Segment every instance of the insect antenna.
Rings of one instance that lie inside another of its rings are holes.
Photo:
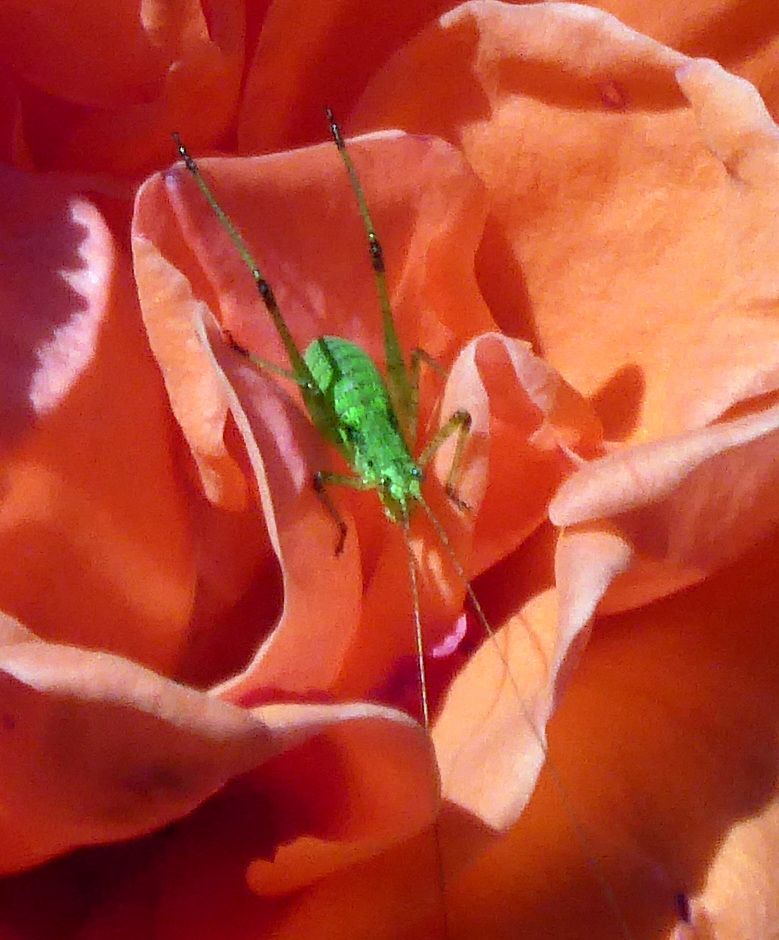
[[[408,513],[404,513],[401,523],[407,553],[412,602],[420,693],[420,699],[424,728],[429,734],[431,730],[430,712],[424,651],[423,633],[420,610],[417,562],[413,550]],[[435,859],[438,876],[438,898],[440,905],[443,930],[443,937],[450,937],[448,910],[446,899],[446,879],[439,826],[435,821],[433,828]]]
[[[515,696],[516,702],[531,733],[542,753],[547,771],[559,795],[569,822],[583,850],[592,874],[600,888],[624,940],[634,940],[604,869],[595,851],[587,832],[576,813],[566,787],[550,755],[546,740],[529,711],[506,657],[499,644],[496,632],[492,627],[443,526],[425,499],[421,497],[420,503],[464,588],[477,619],[486,636],[500,659]]]

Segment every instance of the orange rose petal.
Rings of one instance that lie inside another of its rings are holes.
[[[3,868],[6,873],[25,868],[78,846],[113,841],[145,833],[186,813],[234,776],[268,759],[280,747],[267,727],[247,713],[178,685],[117,656],[42,642],[36,637],[19,635],[19,625],[4,619],[11,636],[2,646],[3,716]]]
[[[452,890],[451,915],[465,936],[514,936],[518,930],[559,940],[582,936],[619,936],[617,919],[584,856],[595,854],[631,936],[666,936],[676,922],[675,940],[695,935],[733,937],[768,935],[779,914],[771,871],[777,849],[775,765],[779,687],[776,668],[777,542],[774,536],[699,587],[629,614],[596,621],[593,636],[549,729],[552,762],[565,787],[565,800],[551,776],[543,773],[533,799],[507,839],[495,845]],[[690,906],[690,924],[682,923],[677,894]],[[587,849],[573,828],[571,817],[587,831]]]
[[[142,857],[118,892],[113,882],[106,903],[77,935],[79,940],[129,940],[133,937],[163,935],[173,940],[196,936],[202,940],[254,940],[259,934],[281,938],[324,936],[347,938],[365,936],[396,938],[440,900],[433,841],[429,831],[385,851],[382,855],[357,863],[292,894],[270,898],[253,895],[246,886],[242,864],[250,851],[251,839],[262,840],[263,832],[256,805],[247,793],[234,787],[229,798],[220,796],[178,826],[175,834],[150,857]]]
[[[261,266],[301,350],[327,330],[357,342],[379,361],[383,353],[380,316],[364,230],[344,167],[332,142],[317,146],[258,158],[202,160],[200,166]],[[448,360],[465,339],[489,328],[492,322],[477,292],[472,261],[483,226],[482,190],[457,151],[436,138],[406,136],[389,132],[350,142],[350,152],[359,168],[362,185],[371,195],[371,210],[384,247],[395,316],[404,347],[422,343],[432,357]],[[200,192],[179,167],[168,178],[170,207],[200,267],[189,264],[186,273],[236,340],[284,368],[286,364],[284,348],[260,300],[252,278]],[[159,233],[172,224],[169,215],[155,224]],[[187,257],[180,251],[179,263],[184,264]]]
[[[164,2],[144,5],[153,21],[147,28],[157,44],[163,36],[163,68],[157,73],[155,86],[140,100],[120,98],[109,112],[95,111],[78,121],[59,160],[66,165],[85,166],[95,170],[108,165],[113,171],[128,175],[152,169],[170,162],[174,154],[170,134],[177,130],[195,147],[211,146],[227,132],[238,101],[243,63],[245,26],[243,5],[237,0],[204,8],[198,1],[179,6]]]
[[[0,586],[0,605],[48,639],[118,652],[166,671],[178,653],[191,606],[194,573],[179,476],[171,447],[169,415],[157,374],[137,325],[138,308],[129,288],[129,271],[96,207],[62,185],[6,169],[3,236],[4,271],[3,316],[3,502],[0,517],[0,553],[8,560]]]
[[[272,3],[262,25],[262,34],[249,67],[239,115],[239,145],[242,152],[266,152],[297,147],[321,139],[325,134],[324,107],[332,107],[337,116],[347,113],[357,93],[393,51],[405,43],[434,16],[451,4],[444,0],[402,4],[379,2],[366,5],[330,0],[308,4],[306,30],[299,30],[298,10],[292,5]]]
[[[284,613],[279,623],[242,673],[226,682],[216,690],[227,699],[251,704],[258,693],[262,698],[281,695],[328,694],[338,676],[346,648],[351,640],[360,606],[358,563],[353,542],[339,557],[334,554],[336,531],[332,520],[324,513],[311,483],[310,467],[324,464],[321,445],[307,420],[273,380],[261,375],[238,354],[228,349],[216,325],[210,329],[212,345],[230,383],[231,408],[256,478],[273,543],[281,560],[284,591]],[[241,402],[251,403],[247,414]]]
[[[746,936],[770,936],[779,921],[779,904],[776,897],[775,874],[779,860],[779,807],[775,799],[762,806],[753,814],[730,828],[706,874],[705,882],[699,894],[690,900],[690,927],[687,934],[678,928],[673,940],[695,940],[696,932],[716,931],[715,936],[734,940]]]
[[[371,705],[347,705],[324,708],[301,706],[288,713],[299,718],[299,727],[288,721],[288,736],[275,722],[275,717],[287,722],[285,705],[258,710],[278,732],[284,745],[299,744],[229,788],[174,828],[150,856],[143,856],[123,889],[111,891],[103,907],[79,936],[80,940],[121,935],[122,924],[131,923],[137,934],[185,937],[195,931],[201,938],[252,937],[261,929],[285,937],[313,898],[322,932],[333,915],[333,930],[338,922],[336,911],[324,911],[317,900],[344,877],[337,869],[361,858],[360,868],[383,873],[379,888],[385,909],[397,899],[385,860],[405,853],[408,844],[421,848],[409,861],[419,877],[427,878],[433,849],[428,832],[414,838],[421,827],[429,823],[438,808],[437,776],[428,737],[407,716]],[[269,837],[287,822],[320,834],[318,838],[303,838],[281,849],[272,862],[256,861],[248,866],[251,885],[266,896],[260,899],[246,888],[246,865],[262,854]],[[353,895],[357,907],[362,893],[359,889]]]
[[[137,0],[127,0],[114,5],[110,18],[99,3],[81,3],[75,7],[56,0],[49,0],[32,11],[22,2],[9,2],[3,12],[2,52],[4,60],[29,81],[47,92],[87,106],[112,107],[122,95],[141,100],[157,85],[168,64],[162,39],[176,21],[166,23],[158,4],[153,4],[142,11]]]
[[[457,142],[490,193],[491,221],[480,256],[480,273],[493,311],[507,331],[523,330],[568,382],[595,399],[608,433],[634,439],[663,436],[715,417],[746,395],[776,384],[776,327],[766,315],[775,258],[776,195],[766,187],[776,138],[754,93],[735,92],[741,81],[710,65],[704,79],[680,78],[683,90],[690,88],[692,107],[683,108],[675,71],[691,61],[636,34],[602,13],[578,6],[467,6],[449,13],[396,56],[368,88],[350,126],[399,125],[410,131],[425,129]],[[709,147],[714,133],[717,152],[756,146],[765,166],[758,176],[743,183],[733,180]],[[707,98],[704,139],[696,122]],[[734,124],[728,119],[734,108],[746,115]],[[560,88],[553,94],[550,82],[553,67]],[[717,367],[718,382],[710,382],[711,367]]]
[[[742,936],[773,921],[773,890],[765,877],[774,841],[772,767],[777,689],[771,629],[765,630],[765,610],[776,610],[775,584],[776,546],[767,542],[740,563],[700,587],[638,613],[602,621],[550,729],[554,763],[565,784],[567,805],[547,774],[509,838],[499,841],[474,867],[448,879],[447,912],[451,935],[509,937],[523,931],[560,940],[588,935],[619,936],[618,919],[582,855],[591,852],[598,856],[615,903],[633,936],[664,935],[675,926],[717,930],[725,936]],[[135,912],[134,926],[149,930],[150,921],[175,939],[202,924],[201,937],[249,938],[260,927],[280,938],[307,936],[316,928],[330,936],[427,937],[442,929],[440,909],[435,908],[438,887],[429,831],[379,857],[330,876],[289,900],[252,907],[250,898],[226,891],[218,870],[199,883],[215,886],[213,891],[195,889],[208,852],[182,848],[176,878],[155,877],[154,906],[135,882],[129,913]],[[107,919],[102,932],[88,932],[83,940],[116,935],[120,921]],[[570,814],[587,829],[588,849],[572,830]],[[691,925],[680,924],[680,898],[689,906]],[[425,916],[426,928],[415,931],[411,925]]]
[[[563,378],[532,352],[529,344],[494,334],[480,337],[463,350],[450,370],[440,412],[444,417],[458,408],[466,408],[473,418],[472,444],[458,484],[458,493],[470,508],[475,522],[473,554],[465,551],[464,545],[455,545],[459,557],[470,557],[468,570],[474,577],[520,545],[545,519],[548,501],[571,465],[600,451],[600,426],[590,406]],[[453,454],[449,444],[436,455],[435,467],[440,480],[445,482]],[[479,443],[489,430],[489,450]]]
[[[377,0],[368,6],[330,1],[310,5],[306,31],[299,31],[296,7],[273,3],[262,25],[262,39],[251,62],[240,117],[241,151],[267,152],[307,144],[321,137],[323,106],[330,105],[341,118],[351,112],[361,90],[374,81],[395,54],[411,45],[415,35],[437,17],[458,8],[458,4],[444,1],[402,5]],[[777,47],[773,0],[755,0],[746,6],[739,0],[697,0],[688,4],[664,4],[661,8],[616,0],[589,4],[617,16],[626,26],[666,46],[695,55],[708,55],[759,85],[770,101],[776,102],[779,88],[774,76]],[[436,113],[447,93],[445,81],[454,77],[444,62],[439,69],[434,63],[417,94],[427,109],[428,128],[433,131]],[[617,105],[625,98],[619,84],[605,80],[602,86],[603,97]],[[389,108],[403,95],[403,84],[381,84]],[[566,13],[581,16],[588,13],[570,5],[548,11],[556,18]],[[377,121],[364,127],[397,126],[397,122]],[[418,72],[427,67],[424,53],[416,64]],[[534,29],[530,19],[525,34]],[[424,93],[431,88],[429,101]]]
[[[443,936],[441,887],[433,832],[428,830],[415,838],[410,839],[375,858],[358,862],[321,880],[296,896],[295,901],[281,916],[273,917],[273,935],[281,940],[321,935],[335,938],[370,937],[387,940],[398,938]],[[456,925],[451,925],[450,934],[455,936]]]
[[[589,453],[596,447],[598,430],[589,407],[556,374],[530,352],[526,345],[494,334],[482,336],[467,346],[451,368],[440,413],[447,416],[456,407],[466,407],[473,418],[471,439],[457,489],[471,511],[459,512],[444,498],[442,486],[428,489],[428,496],[445,529],[451,549],[469,574],[494,563],[525,540],[545,517],[548,496],[571,463],[566,439]],[[549,696],[556,680],[553,669],[539,677],[527,661],[529,639],[532,654],[539,646],[530,614],[517,614],[517,637],[507,663],[496,657],[492,641],[468,665],[454,687],[463,689],[445,704],[442,722],[450,721],[449,743],[464,753],[473,748],[480,753],[499,743],[505,750],[505,764],[522,760],[526,751],[529,714],[535,711],[535,722],[540,729],[548,713],[529,704],[534,695]],[[465,584],[451,571],[452,563],[433,528],[416,526],[416,533],[426,532],[418,547],[422,585],[421,608],[425,648],[431,652],[436,642],[443,607],[425,606],[426,587],[452,581],[442,594],[450,603],[449,622],[462,607]],[[388,571],[376,570],[366,597],[365,623],[375,626],[403,601],[410,606],[407,563],[399,537],[384,556],[393,559]],[[503,791],[497,772],[484,776],[494,784],[490,809],[463,795],[463,804],[496,827],[504,826],[516,808],[513,784],[524,786],[518,775]],[[452,459],[449,443],[436,460],[437,477],[443,485]],[[486,639],[485,628],[473,616],[472,633],[478,643]],[[499,706],[485,690],[502,686],[506,700]],[[466,778],[473,768],[470,764],[449,794],[456,803],[455,789],[468,786]],[[571,636],[562,640],[560,655],[587,620],[578,623]],[[538,760],[538,742],[530,735],[531,763]],[[507,739],[501,732],[508,724],[523,729]],[[365,642],[373,653],[379,640],[366,632]],[[406,653],[412,655],[413,635],[406,629]],[[494,707],[494,712],[473,702],[482,698]],[[544,654],[554,659],[552,639]],[[475,789],[484,786],[477,771]],[[518,684],[528,683],[523,695]],[[504,607],[501,622],[509,614]],[[503,707],[509,717],[499,716]]]
[[[443,793],[448,800],[496,830],[506,828],[519,816],[533,790],[536,778],[544,760],[543,729],[551,711],[560,664],[574,636],[559,636],[556,598],[546,592],[521,609],[492,639],[487,639],[450,686],[433,734],[442,775]]]
[[[87,2],[74,7],[59,0],[48,0],[31,10],[25,3],[12,2],[4,8],[0,44],[3,59],[28,88],[25,95],[25,119],[38,165],[109,171],[132,175],[167,162],[172,155],[171,130],[179,129],[202,146],[224,135],[236,105],[243,63],[244,11],[240,2],[220,3],[205,12],[199,3],[123,0],[112,8],[109,16],[101,3]]]
[[[151,347],[160,366],[172,408],[197,464],[204,493],[211,503],[233,510],[243,509],[248,499],[247,487],[239,466],[229,454],[224,438],[228,411],[227,396],[214,369],[213,358],[204,347],[198,334],[198,323],[203,314],[191,286],[180,272],[175,227],[171,226],[165,191],[160,178],[154,177],[141,187],[137,196],[133,228],[133,253],[139,299]]]
[[[451,870],[447,849],[457,845],[457,825],[443,818],[444,864],[448,872],[447,913],[451,935],[509,937],[526,928],[535,935],[574,939],[584,930],[598,936],[619,936],[618,919],[582,855],[591,852],[599,856],[612,897],[633,936],[658,935],[673,928],[714,926],[726,936],[745,936],[750,925],[772,923],[772,890],[761,864],[772,857],[771,759],[776,730],[772,725],[777,688],[769,631],[759,629],[767,611],[777,608],[773,580],[766,577],[776,564],[776,546],[768,542],[744,561],[701,587],[637,614],[602,622],[550,730],[555,767],[565,783],[565,798],[546,774],[518,825],[469,871]],[[204,918],[203,936],[248,937],[260,925],[280,938],[310,935],[315,926],[333,936],[433,936],[442,926],[431,832],[386,853],[320,880],[289,903],[281,897],[274,906],[254,907],[243,897],[214,913],[214,893],[194,891],[191,871],[203,865],[204,851],[180,853],[189,862],[176,889],[162,877],[162,902],[153,907],[156,924],[166,924],[174,938]],[[588,848],[572,830],[571,814],[587,830]],[[691,925],[679,924],[680,897],[689,905]],[[148,930],[148,912],[137,922]],[[220,898],[221,881],[215,877],[215,893]],[[472,850],[476,836],[472,834],[465,844]]]
[[[231,453],[235,446],[229,408],[230,390],[203,333],[203,304],[193,293],[193,286],[182,273],[182,242],[171,217],[166,190],[157,177],[140,188],[133,225],[133,254],[140,302],[151,348],[159,363],[172,408],[188,444],[199,478],[198,493],[193,502],[193,533],[199,545],[198,579],[187,646],[179,663],[179,675],[203,686],[219,682],[243,668],[275,618],[278,588],[270,546],[249,485],[243,455]]]
[[[757,85],[775,103],[779,93],[775,65],[779,42],[776,32],[775,8],[771,0],[758,0],[746,5],[737,0],[691,0],[687,3],[671,3],[653,7],[617,0],[602,1],[596,5],[612,13],[633,29],[672,48],[694,55],[707,56]],[[746,36],[751,37],[751,42],[744,42]]]
[[[247,711],[186,688],[118,657],[44,643],[7,617],[3,649],[5,752],[3,859],[6,872],[23,868],[74,847],[137,836],[184,815],[235,776],[258,767],[285,750],[290,753],[256,773],[256,786],[277,811],[269,810],[269,829],[289,838],[306,828],[347,841],[366,840],[371,851],[421,828],[433,817],[437,801],[437,777],[427,736],[410,718],[376,706],[325,706],[281,705]],[[310,772],[315,767],[327,782],[326,790],[311,785]],[[390,801],[382,789],[391,770],[394,784]],[[409,814],[409,793],[415,793],[414,812]],[[421,799],[421,783],[427,782],[427,798]],[[297,778],[293,772],[307,767],[309,773]]]
[[[576,593],[569,580],[606,587],[602,571],[604,557],[591,550],[589,530],[594,525],[611,530],[610,540],[623,543],[615,552],[635,557],[632,566],[611,589],[601,609],[613,611],[636,606],[700,580],[749,549],[776,526],[779,516],[776,494],[776,456],[779,439],[779,407],[770,407],[747,417],[726,421],[674,438],[621,451],[585,466],[563,484],[549,507],[550,517],[557,526],[570,527],[562,538],[558,558],[558,582],[573,600]],[[613,558],[604,563],[611,571]]]
[[[306,757],[309,773],[291,774],[283,766],[278,775],[280,790],[288,800],[295,791],[317,793],[314,804],[318,809],[312,837],[304,837],[280,848],[271,861],[259,859],[250,866],[247,875],[249,885],[256,893],[272,895],[289,892],[411,837],[430,823],[439,809],[438,775],[428,735],[416,722],[401,713],[373,705],[359,704],[321,707],[322,717],[332,722],[331,714],[342,715],[342,724],[329,726],[326,746]],[[269,706],[259,711],[272,727],[275,710],[285,717],[295,714],[295,706]],[[301,716],[316,715],[316,706],[300,706]],[[308,777],[311,772],[319,777],[316,787]],[[310,734],[308,720],[302,728]],[[294,761],[298,755],[294,752],[289,757]]]
[[[239,485],[244,489],[243,470],[225,451],[223,425],[230,406],[245,444],[269,524],[271,540],[282,554],[286,604],[285,623],[293,626],[279,629],[261,651],[261,671],[225,684],[220,691],[235,700],[260,688],[264,697],[290,692],[322,692],[332,684],[339,660],[339,645],[349,641],[348,621],[359,607],[349,594],[340,593],[329,605],[316,602],[323,592],[330,596],[349,561],[349,551],[343,559],[334,558],[335,532],[331,519],[324,518],[310,483],[308,467],[324,464],[321,442],[279,384],[258,373],[230,349],[216,326],[203,327],[201,312],[191,286],[167,260],[160,269],[160,285],[181,285],[165,295],[150,282],[147,295],[147,320],[154,336],[166,334],[168,338],[154,343],[185,432],[201,465],[223,452],[226,463],[217,462],[202,471],[206,492],[215,500]],[[144,274],[159,245],[184,269],[185,263],[166,242],[165,206],[161,206],[159,216],[151,211],[156,194],[153,182],[141,196],[139,207],[147,226],[155,224],[143,253],[136,256]],[[235,271],[231,282],[239,288],[248,283],[250,292],[245,304],[250,311],[258,302],[251,277],[239,263],[236,271],[234,247],[228,242],[222,253],[217,247],[209,261],[215,278],[226,278],[226,271]],[[214,221],[197,190],[191,196],[192,212],[208,232]],[[204,250],[219,245],[219,232],[209,239],[192,227],[193,241]],[[260,439],[271,458],[266,469],[256,442]],[[253,405],[248,418],[234,387]],[[255,311],[261,328],[268,316],[262,307]],[[286,521],[281,537],[275,520],[279,513]],[[187,335],[181,337],[172,326],[178,319]],[[193,271],[193,283],[202,288],[202,276]],[[358,584],[356,577],[345,577],[343,585]],[[311,557],[320,557],[323,563],[311,566]],[[190,407],[199,398],[207,407]],[[314,590],[313,579],[319,580],[320,590]]]

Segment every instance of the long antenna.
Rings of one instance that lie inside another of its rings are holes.
[[[295,374],[306,378],[302,388],[313,393],[317,388],[308,366],[298,350],[281,313],[273,290],[261,272],[242,235],[215,197],[202,175],[196,162],[191,156],[183,143],[179,134],[174,132],[172,137],[188,171],[189,171],[207,202],[232,241],[244,263],[250,272],[262,301],[282,341]]]
[[[550,756],[546,741],[527,708],[505,655],[501,649],[495,632],[489,623],[480,602],[472,588],[463,567],[452,546],[446,531],[423,497],[420,502],[464,587],[479,622],[502,662],[524,718],[544,757],[547,770],[559,794],[570,824],[581,844],[591,871],[600,888],[614,916],[624,940],[634,940],[602,865],[596,854],[585,829],[575,813],[572,802],[562,779]]]
[[[430,734],[431,727],[425,663],[424,656],[423,634],[420,613],[417,565],[412,546],[408,513],[403,514],[402,525],[408,556],[409,573],[412,596],[418,670],[420,682],[420,697],[425,731]],[[435,821],[433,828],[437,869],[438,873],[439,896],[445,938],[450,936],[447,904],[446,899],[446,882],[440,834],[437,821]]]

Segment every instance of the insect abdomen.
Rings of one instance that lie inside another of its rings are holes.
[[[354,343],[338,337],[324,336],[312,342],[303,355],[317,385],[332,406],[336,420],[334,427],[321,430],[341,452],[360,479],[378,489],[388,509],[393,510],[384,497],[405,507],[408,502],[418,498],[420,474],[401,432],[384,380],[368,354]]]

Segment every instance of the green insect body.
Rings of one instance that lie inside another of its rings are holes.
[[[324,336],[311,343],[303,357],[319,389],[331,408],[336,420],[318,427],[322,434],[333,444],[356,474],[356,482],[361,488],[376,489],[390,520],[401,523],[408,520],[412,503],[422,501],[421,482],[424,474],[412,456],[402,433],[385,383],[371,358],[356,344],[339,337]]]

